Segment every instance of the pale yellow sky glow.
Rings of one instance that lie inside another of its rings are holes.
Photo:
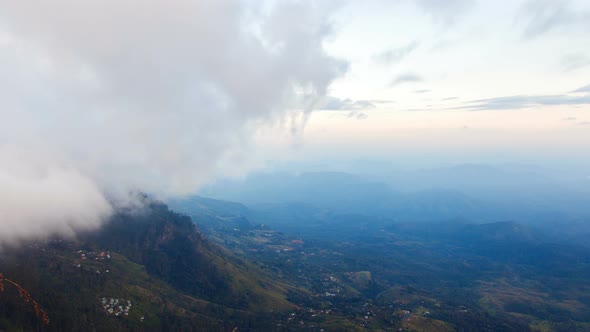
[[[378,1],[358,2],[350,1],[333,16],[333,36],[324,44],[330,54],[349,61],[349,71],[330,86],[329,95],[342,100],[371,102],[367,107],[356,106],[313,113],[305,132],[305,150],[335,149],[388,151],[392,149],[431,151],[474,149],[485,153],[486,149],[535,150],[540,149],[572,151],[590,146],[590,89],[573,92],[590,84],[590,25],[590,3],[583,1],[560,2],[534,1],[452,1],[440,8],[409,1],[388,2]]]

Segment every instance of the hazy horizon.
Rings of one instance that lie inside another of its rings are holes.
[[[0,0],[0,331],[270,331],[557,332],[590,331],[590,0]]]
[[[1,241],[42,236],[53,233],[68,234],[97,227],[119,206],[135,204],[132,193],[145,192],[162,199],[189,196],[220,179],[243,176],[266,169],[289,169],[387,173],[376,165],[383,162],[411,170],[465,164],[525,164],[548,169],[546,175],[587,186],[584,170],[590,168],[590,158],[585,151],[590,144],[590,55],[589,50],[590,4],[585,1],[554,1],[538,0],[489,2],[468,0],[438,1],[246,1],[93,1],[81,3],[62,0],[44,4],[32,1],[4,2],[0,14],[0,98],[0,218],[7,229]]]

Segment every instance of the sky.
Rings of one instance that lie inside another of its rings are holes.
[[[350,1],[337,10],[332,17],[334,34],[324,43],[328,54],[348,60],[349,68],[345,75],[337,78],[329,88],[329,95],[334,98],[324,112],[315,112],[306,129],[306,146],[310,155],[325,155],[327,150],[340,154],[358,154],[378,158],[384,155],[397,156],[410,153],[462,155],[464,159],[491,158],[498,154],[546,161],[555,157],[579,159],[590,144],[590,34],[590,1],[479,1],[461,0],[443,1],[420,1]]]
[[[0,0],[0,224],[0,246],[52,234],[74,235],[80,231],[97,228],[120,206],[136,206],[139,191],[161,198],[189,195],[218,178],[243,175],[273,163],[287,161],[310,162],[343,159],[399,159],[450,160],[454,162],[524,159],[590,164],[585,152],[590,143],[590,3],[586,1],[530,0],[526,1],[426,0],[371,1],[135,0],[94,0],[16,1]]]

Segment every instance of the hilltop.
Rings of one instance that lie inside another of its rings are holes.
[[[18,300],[18,294],[12,294],[9,289],[0,295],[0,330],[13,331],[24,329],[96,331],[191,330],[231,330],[236,327],[255,326],[259,329],[267,328],[275,322],[269,318],[276,315],[279,320],[283,311],[295,309],[295,305],[287,300],[287,294],[301,292],[293,287],[274,281],[248,262],[209,242],[195,226],[191,219],[168,209],[163,203],[152,202],[141,211],[120,211],[98,232],[83,234],[76,240],[54,239],[42,242],[28,243],[26,247],[4,252],[0,260],[0,268],[6,276],[16,280],[31,293],[46,310],[51,318],[51,324],[43,329],[28,305]]]

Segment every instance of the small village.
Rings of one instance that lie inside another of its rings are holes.
[[[93,251],[81,249],[73,251],[75,259],[75,267],[79,269],[86,269],[90,268],[94,273],[98,275],[103,274],[107,274],[111,272],[108,263],[107,265],[99,263],[107,262],[111,260],[111,255],[109,251]]]
[[[91,260],[100,261],[109,260],[111,259],[110,252],[108,251],[102,251],[98,252],[92,251],[88,251],[81,249],[78,250],[73,253],[77,255],[79,255],[80,260]]]
[[[371,285],[372,273],[368,271],[350,271],[350,263],[342,260],[343,254],[340,247],[319,246],[310,241],[292,237],[264,226],[259,226],[252,229],[241,231],[237,229],[227,230],[223,228],[216,229],[215,236],[220,243],[245,253],[261,264],[261,269],[270,269],[277,275],[311,291],[311,297],[296,311],[291,313],[281,321],[277,321],[277,327],[295,326],[299,328],[317,328],[326,322],[344,318],[358,327],[369,329],[384,325],[397,326],[396,331],[411,330],[414,325],[421,324],[431,316],[431,312],[424,307],[425,303],[409,303],[405,301],[396,301],[386,304],[378,304],[371,299],[364,298],[356,289],[362,289]],[[202,227],[207,231],[212,230]]]
[[[118,298],[103,297],[101,300],[102,307],[108,315],[113,315],[117,317],[122,316],[128,316],[130,310],[132,306],[131,300],[118,299]]]

